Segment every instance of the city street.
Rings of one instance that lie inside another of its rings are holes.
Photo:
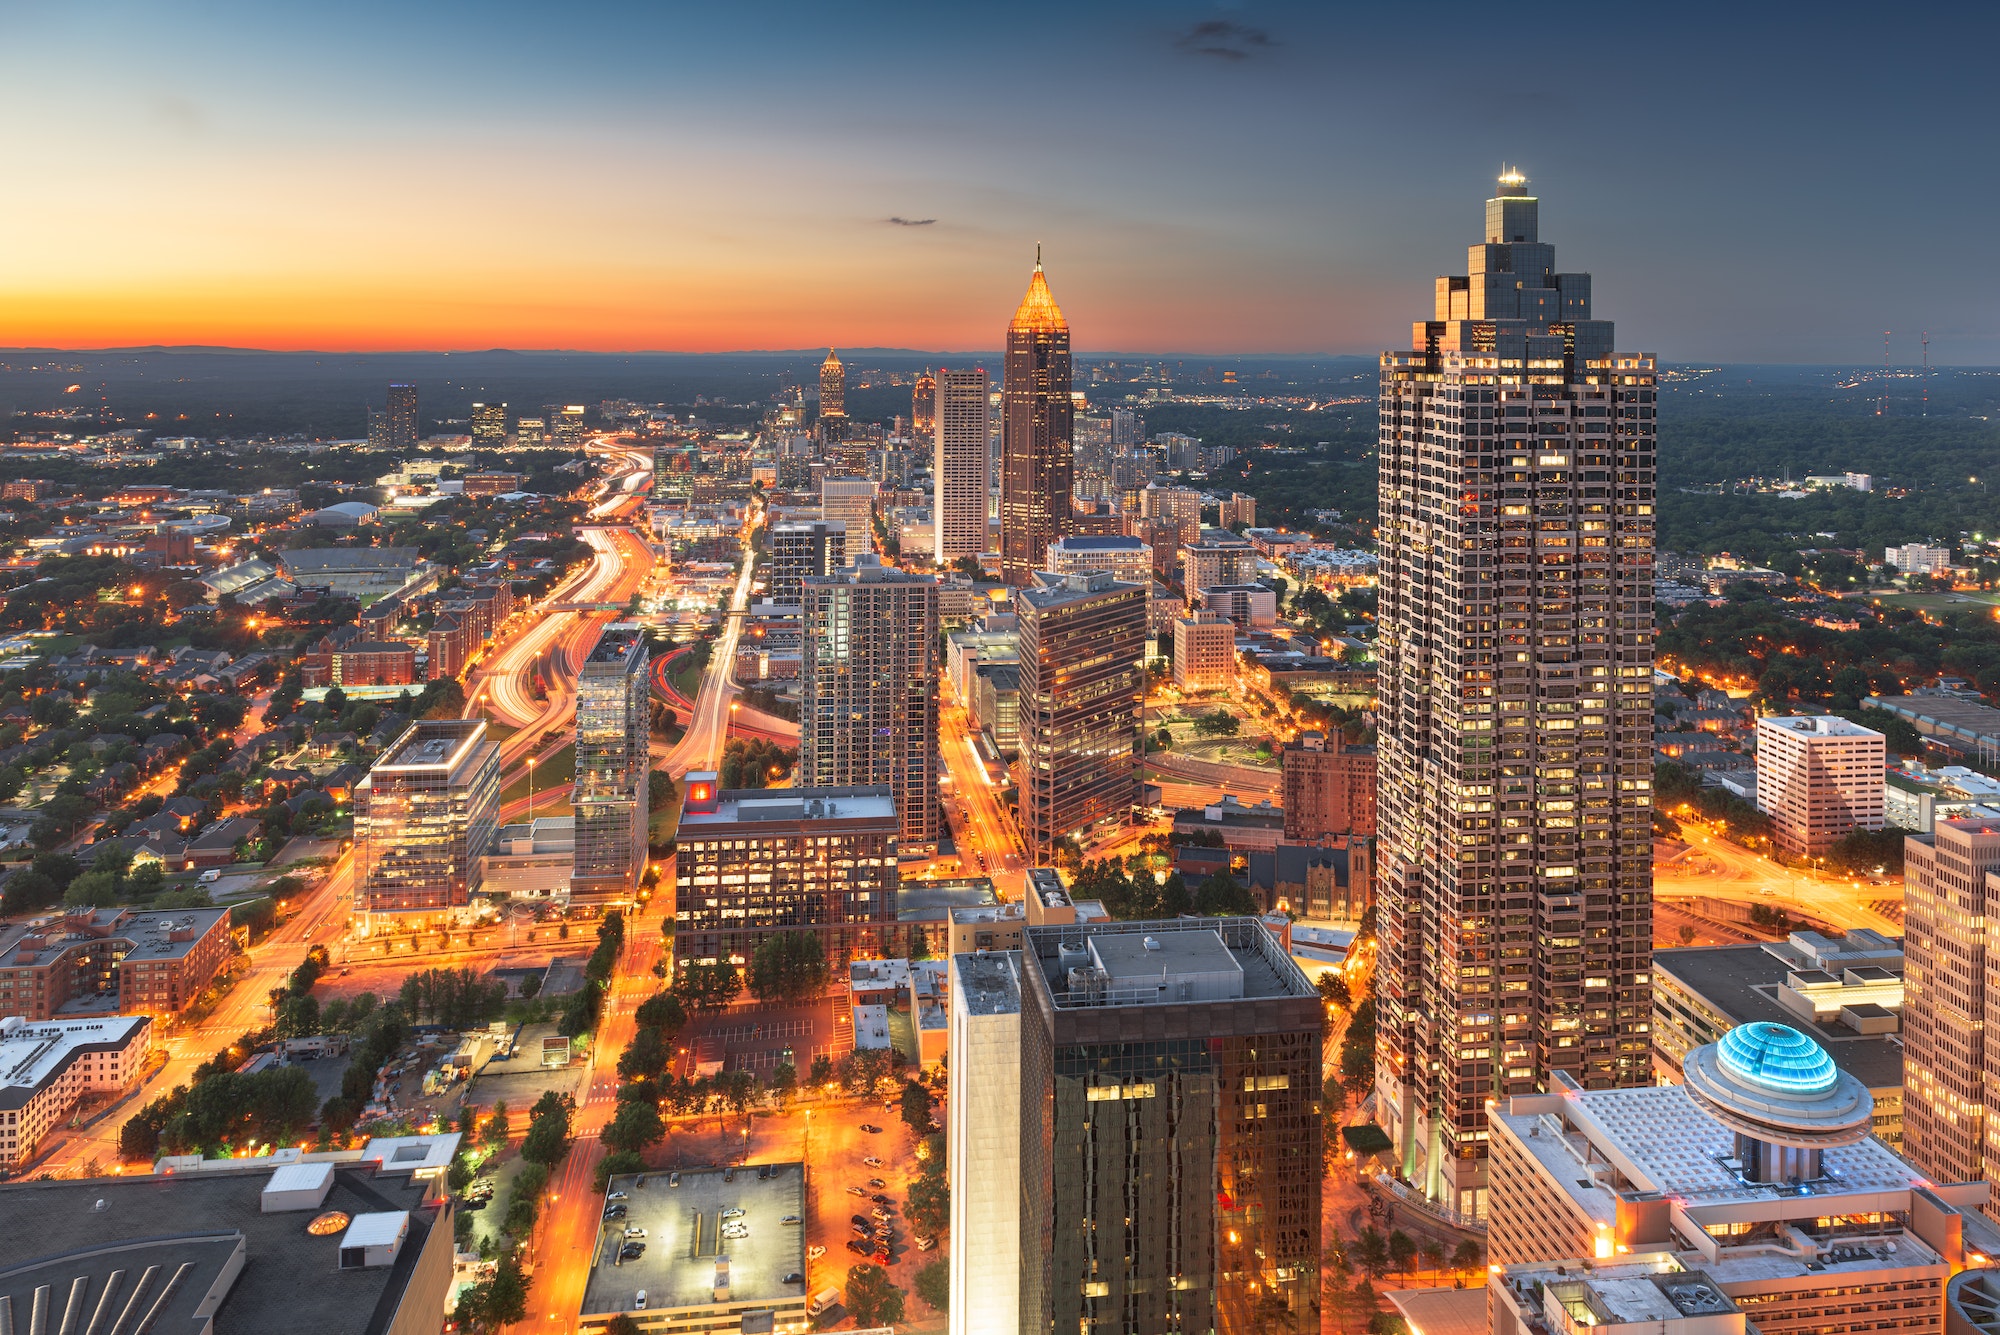
[[[1840,930],[1871,929],[1893,935],[1902,935],[1901,904],[1904,890],[1900,876],[1863,878],[1785,867],[1728,840],[1697,821],[1681,818],[1685,846],[1676,852],[1673,840],[1656,843],[1655,898],[1664,902],[1687,901],[1699,913],[1701,900],[1725,900],[1807,914]]]

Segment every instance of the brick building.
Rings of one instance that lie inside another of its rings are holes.
[[[1313,840],[1332,835],[1373,835],[1376,831],[1377,759],[1373,748],[1348,748],[1338,730],[1331,735],[1308,731],[1284,747],[1281,757],[1286,839]]]

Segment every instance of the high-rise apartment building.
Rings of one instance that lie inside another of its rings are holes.
[[[1172,526],[1175,535],[1174,548],[1183,549],[1201,538],[1202,493],[1190,488],[1150,484],[1139,492],[1140,517],[1147,519],[1168,521]]]
[[[495,829],[500,783],[499,743],[489,740],[483,718],[415,721],[379,758],[354,791],[354,905],[358,935],[439,928],[467,906],[481,879],[481,861]]]
[[[1584,1090],[1557,1069],[1547,1093],[1512,1096],[1490,1116],[1492,1179],[1487,1251],[1497,1276],[1534,1263],[1569,1262],[1569,1275],[1543,1275],[1544,1281],[1603,1283],[1618,1267],[1653,1258],[1668,1275],[1698,1272],[1719,1300],[1708,1312],[1742,1311],[1767,1335],[1870,1335],[1878,1331],[1943,1333],[1945,1284],[1993,1231],[1975,1212],[1988,1196],[1984,1181],[1945,1183],[1918,1172],[1869,1134],[1873,1103],[1863,1083],[1842,1071],[1813,1040],[1785,1024],[1761,1021],[1736,1026],[1719,1041],[1688,1052],[1682,1085]],[[1585,1318],[1550,1329],[1673,1329],[1655,1320],[1617,1321]]]
[[[646,867],[649,814],[650,720],[649,681],[650,655],[645,636],[636,626],[620,625],[609,627],[578,672],[576,693],[575,776],[571,798],[575,821],[575,860],[571,883],[572,898],[610,901],[630,900]]]
[[[915,380],[912,394],[911,433],[914,439],[921,441],[929,440],[935,430],[938,405],[937,401],[938,383],[937,378],[927,370]]]
[[[787,606],[799,606],[802,598],[802,580],[807,577],[829,575],[846,564],[848,536],[845,523],[823,521],[785,521],[772,526],[769,535],[770,560],[767,599],[772,603]],[[856,550],[867,550],[864,542]]]
[[[852,476],[826,476],[821,481],[821,514],[824,521],[844,525],[848,553],[852,555],[873,550],[873,522],[877,485],[869,478]]]
[[[1135,410],[1115,407],[1110,412],[1110,444],[1115,449],[1141,444],[1144,436],[1144,425]]]
[[[470,420],[470,434],[473,445],[478,448],[493,449],[505,449],[507,436],[507,405],[503,403],[476,403],[472,405]]]
[[[1153,574],[1153,552],[1148,545],[1136,537],[1120,534],[1071,534],[1050,544],[1044,569],[1059,574],[1085,574],[1097,571],[1109,571],[1119,581],[1150,586]]]
[[[1074,481],[1072,376],[1070,331],[1049,290],[1038,255],[1028,289],[1008,328],[1002,388],[1002,470],[1000,511],[1002,577],[1009,585],[1028,586],[1050,543],[1073,530],[1072,495]]]
[[[1857,830],[1881,830],[1884,825],[1885,735],[1836,716],[1763,716],[1757,721],[1756,803],[1772,820],[1772,842],[1780,852],[1799,858],[1822,856],[1847,835]]]
[[[1201,591],[1211,588],[1230,586],[1247,586],[1256,582],[1259,555],[1247,540],[1225,530],[1202,529],[1200,538],[1182,547],[1183,584],[1189,605],[1199,605]]]
[[[989,472],[988,377],[983,368],[951,369],[939,370],[935,384],[935,402],[933,478],[937,562],[945,566],[988,549]]]
[[[1172,678],[1176,687],[1186,690],[1223,689],[1235,683],[1237,661],[1235,649],[1236,626],[1228,617],[1216,612],[1200,611],[1175,618],[1172,637]]]
[[[1329,735],[1308,730],[1282,748],[1281,761],[1285,838],[1308,842],[1339,835],[1373,835],[1376,831],[1377,793],[1377,756],[1374,748],[1349,747],[1338,729]]]
[[[801,737],[797,784],[817,788],[886,786],[894,798],[900,821],[900,847],[934,852],[939,839],[938,781],[938,588],[936,578],[883,565],[879,557],[864,553],[839,572],[802,580],[803,635]]]
[[[845,370],[834,349],[830,349],[820,368],[819,427],[822,444],[835,444],[847,438],[847,421],[845,411]]]
[[[1031,856],[1046,862],[1058,839],[1079,834],[1100,821],[1126,818],[1137,798],[1144,655],[1148,621],[1148,587],[1118,582],[1107,572],[1043,577],[1016,597],[1019,635],[1019,718],[1022,776],[1018,794],[1020,826]]]
[[[1020,1335],[1022,1155],[1021,1012],[1020,951],[984,950],[952,955],[949,995],[947,1168],[951,1184],[951,1237],[976,1241],[950,1248],[950,1335]]]
[[[1380,373],[1379,916],[1377,1107],[1404,1173],[1430,1197],[1467,1215],[1484,1213],[1487,1103],[1546,1088],[1557,1070],[1592,1089],[1647,1082],[1649,1071],[1655,370],[1652,356],[1614,353],[1612,324],[1591,318],[1589,275],[1555,272],[1553,246],[1538,240],[1537,201],[1511,172],[1486,206],[1485,241],[1470,248],[1470,275],[1438,278],[1433,319],[1415,324],[1411,350],[1383,354]]]
[[[719,791],[714,772],[691,772],[685,776],[686,799],[678,832],[675,957],[678,963],[747,963],[761,941],[783,932],[816,932],[828,959],[836,964],[854,957],[875,958],[905,953],[896,938],[896,897],[898,881],[898,817],[887,787]]]
[[[1028,927],[1019,972],[1020,1046],[1019,1329],[1025,1331],[1233,1332],[1318,1330],[1316,1267],[1321,1234],[1322,1120],[1318,1113],[1323,1011],[1316,991],[1259,920],[1232,918]],[[1005,988],[980,992],[991,1010],[1008,1004]],[[954,1293],[952,1306],[984,1304],[985,1293]]]
[[[1903,1052],[1904,1056],[1904,1155],[1926,1176],[1951,1181],[1988,1177],[2000,1156],[1999,1133],[1987,1109],[2000,1095],[2000,1048],[1985,1041],[1989,1028],[2000,1034],[2000,986],[1993,983],[1993,969],[2000,961],[1988,944],[1992,923],[2000,920],[2000,825],[1976,819],[1938,820],[1930,834],[1910,834],[1905,843]]]
[[[393,384],[388,387],[383,443],[385,448],[399,452],[415,450],[421,438],[417,387],[412,384]]]

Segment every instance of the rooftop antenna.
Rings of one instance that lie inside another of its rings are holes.
[[[1889,375],[1889,364],[1890,352],[1889,347],[1890,331],[1884,330],[1884,368],[1878,400],[1877,417],[1885,416],[1887,382]]]
[[[1923,363],[1922,408],[1921,415],[1927,417],[1928,395],[1928,385],[1930,377],[1930,370],[1928,358],[1928,334],[1926,330],[1922,335]]]

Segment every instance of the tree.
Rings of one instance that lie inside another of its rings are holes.
[[[633,1317],[626,1313],[617,1313],[602,1329],[603,1335],[642,1335],[641,1328]]]
[[[649,810],[658,811],[670,806],[677,793],[675,782],[670,774],[663,770],[655,770],[648,775]],[[672,725],[671,714],[668,725]]]
[[[1461,1240],[1453,1251],[1451,1261],[1454,1268],[1467,1271],[1479,1268],[1483,1261],[1483,1250],[1477,1241],[1470,1238]]]
[[[753,952],[748,971],[750,992],[760,1000],[798,1002],[817,996],[825,989],[830,972],[818,933],[812,930],[780,931],[760,942]]]
[[[906,1215],[913,1231],[935,1237],[948,1226],[950,1214],[950,1192],[941,1174],[924,1173],[911,1181],[906,1198]]]
[[[845,1293],[845,1306],[859,1328],[883,1326],[901,1322],[905,1319],[904,1291],[894,1285],[881,1267],[871,1264],[858,1264],[849,1269]]]
[[[1432,1237],[1426,1237],[1420,1245],[1419,1250],[1425,1269],[1436,1271],[1442,1270],[1445,1262],[1445,1250],[1441,1241]]]
[[[531,1111],[528,1131],[523,1141],[522,1156],[531,1162],[552,1167],[563,1160],[570,1148],[570,1127],[575,1104],[570,1097],[552,1090],[544,1092]]]
[[[658,1077],[666,1068],[671,1057],[671,1050],[659,1031],[651,1028],[639,1028],[624,1052],[620,1055],[617,1066],[619,1077],[627,1079],[649,1079]]]
[[[620,1103],[617,1113],[601,1134],[602,1143],[610,1150],[637,1153],[665,1138],[665,1129],[656,1106],[651,1102],[625,1101]]]
[[[900,1096],[900,1116],[912,1133],[920,1138],[929,1134],[931,1130],[934,1100],[929,1091],[916,1081],[905,1081]]]
[[[492,1112],[483,1129],[483,1141],[491,1149],[498,1150],[504,1148],[509,1138],[510,1126],[509,1111],[504,1100],[495,1102]]]
[[[1362,1229],[1356,1236],[1350,1251],[1353,1261],[1369,1279],[1379,1278],[1388,1270],[1390,1261],[1387,1241],[1378,1230],[1370,1226]]]
[[[1217,873],[1206,878],[1194,893],[1193,908],[1196,913],[1205,916],[1255,916],[1262,911],[1253,895],[1226,873]]]
[[[725,960],[711,964],[691,963],[685,966],[674,990],[686,1008],[696,1011],[712,1011],[727,1008],[741,992],[742,981],[735,968]]]
[[[1241,722],[1234,714],[1219,709],[1201,715],[1195,720],[1194,730],[1198,735],[1213,737],[1232,736],[1240,732]]]
[[[1352,994],[1344,975],[1337,970],[1329,969],[1319,975],[1315,985],[1323,1000],[1331,1004],[1347,1007],[1353,1004]]]
[[[808,1084],[821,1089],[834,1079],[834,1063],[828,1055],[821,1053],[814,1057],[809,1068]]]
[[[1405,1232],[1397,1228],[1390,1233],[1386,1244],[1388,1257],[1391,1267],[1400,1273],[1407,1274],[1413,1270],[1418,1251],[1417,1243]]]
[[[942,1313],[947,1312],[949,1307],[949,1262],[941,1257],[931,1261],[916,1271],[913,1277],[913,1286],[917,1296],[936,1311]]]
[[[686,1026],[686,1011],[680,998],[670,991],[660,991],[649,998],[636,1009],[634,1019],[637,1027],[658,1031],[663,1039],[670,1041]]]

